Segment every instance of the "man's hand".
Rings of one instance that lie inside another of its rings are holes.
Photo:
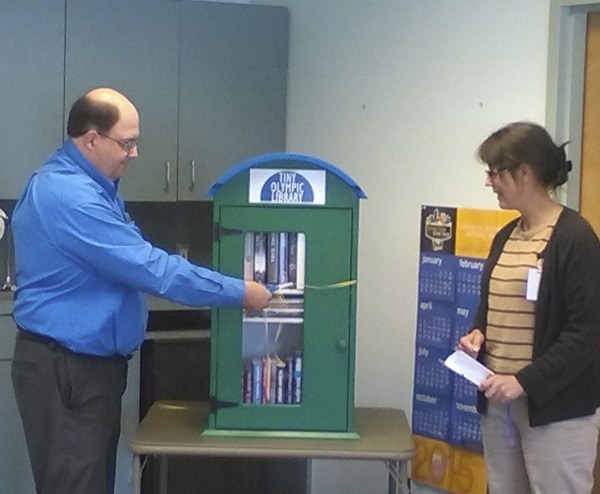
[[[245,291],[243,305],[244,309],[251,313],[259,312],[267,306],[272,296],[271,292],[267,290],[265,286],[253,281],[245,281]]]

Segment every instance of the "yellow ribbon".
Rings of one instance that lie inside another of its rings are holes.
[[[344,281],[327,285],[322,285],[318,286],[312,285],[305,285],[305,288],[314,289],[331,289],[342,288],[350,286],[357,284],[357,280],[347,280],[349,281]]]

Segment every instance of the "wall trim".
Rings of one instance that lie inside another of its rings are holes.
[[[550,4],[546,112],[546,126],[559,142],[569,141],[568,154],[574,165],[568,184],[557,193],[558,200],[575,209],[579,209],[580,202],[581,158],[584,74],[585,62],[585,45],[587,13],[600,10],[600,2],[596,0],[551,0]]]

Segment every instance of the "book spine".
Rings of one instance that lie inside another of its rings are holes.
[[[275,404],[283,404],[287,402],[285,401],[287,381],[286,376],[286,366],[284,362],[279,362],[276,366],[276,393]]]
[[[266,234],[263,232],[255,232],[254,257],[254,281],[256,281],[265,284],[266,282]]]
[[[271,379],[271,358],[267,356],[268,357],[263,357],[262,362],[263,369],[262,372],[263,379],[262,380],[262,398],[261,403],[266,404],[270,403]]]
[[[302,356],[299,352],[295,352],[292,358],[293,365],[292,390],[292,398],[291,403],[296,404],[301,403],[302,393]]]
[[[278,267],[278,284],[288,283],[288,232],[279,232],[279,244]]]
[[[275,358],[271,358],[270,361],[270,397],[268,401],[269,404],[276,404],[276,389],[277,385],[276,380],[276,376],[277,362]]]
[[[244,366],[243,377],[243,403],[252,403],[253,390],[253,386],[252,363],[247,361]]]
[[[288,235],[288,281],[295,284],[297,275],[296,265],[297,259],[297,238],[298,234],[295,232],[290,232]]]
[[[272,284],[278,284],[278,272],[279,236],[277,232],[269,232],[267,235],[267,249],[268,253],[267,272],[267,283]]]
[[[292,391],[293,387],[293,360],[290,356],[286,360],[286,365],[285,369],[286,377],[285,403],[287,404],[292,403],[292,399],[293,393]]]
[[[262,404],[262,399],[263,380],[262,373],[263,367],[261,359],[254,359],[252,363],[253,390],[252,401],[253,404]]]
[[[304,290],[305,284],[305,262],[306,240],[304,233],[298,233],[297,237],[296,270],[296,288],[299,290]]]
[[[254,245],[255,241],[253,232],[246,232],[244,239],[244,280],[254,280]]]

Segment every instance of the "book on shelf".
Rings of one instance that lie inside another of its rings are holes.
[[[286,366],[285,370],[286,374],[286,380],[285,399],[285,403],[291,403],[291,399],[293,395],[293,360],[289,356],[286,360]]]
[[[285,284],[289,282],[288,275],[289,268],[288,251],[289,251],[288,240],[289,234],[286,232],[279,232],[279,241],[278,246],[279,250],[278,255],[278,284]]]
[[[297,232],[290,232],[288,235],[288,281],[289,281],[295,284],[296,280],[296,274],[297,252]]]
[[[301,296],[304,290],[306,238],[304,233],[292,232],[246,232],[244,239],[244,278],[270,285],[273,290],[290,294],[295,290]]]
[[[271,364],[273,359],[268,355],[262,358],[262,364],[263,368],[262,375],[263,378],[262,383],[262,403],[266,404],[270,403],[271,397]]]
[[[266,284],[267,280],[266,274],[267,264],[267,242],[266,233],[262,232],[256,232],[254,236],[254,280],[261,283]]]
[[[276,390],[275,393],[275,404],[285,404],[286,402],[287,375],[286,374],[286,364],[282,360],[278,360],[276,364],[275,371]]]
[[[251,362],[246,362],[244,366],[243,373],[242,385],[243,393],[243,403],[252,403],[253,399],[253,395],[252,391],[253,387],[253,366]]]
[[[278,260],[279,256],[279,234],[276,232],[269,232],[267,235],[267,283],[272,284],[278,284],[279,280],[278,272],[279,262]]]
[[[278,358],[269,358],[270,373],[269,392],[269,404],[275,404],[276,400],[276,367]]]
[[[252,374],[253,378],[252,383],[252,404],[262,404],[263,377],[263,366],[262,359],[258,358],[252,360]]]
[[[296,404],[301,403],[302,391],[302,356],[299,352],[295,352],[291,358],[292,362],[292,395],[290,401],[291,403]]]
[[[299,290],[304,290],[305,284],[305,260],[306,242],[306,238],[304,233],[299,232],[297,235],[296,262],[296,288]]]
[[[255,241],[253,232],[246,232],[244,238],[244,280],[254,280],[254,245]]]
[[[302,352],[295,352],[284,360],[276,355],[268,355],[261,358],[254,358],[246,362],[243,369],[242,386],[243,403],[256,405],[300,404],[302,399]]]

